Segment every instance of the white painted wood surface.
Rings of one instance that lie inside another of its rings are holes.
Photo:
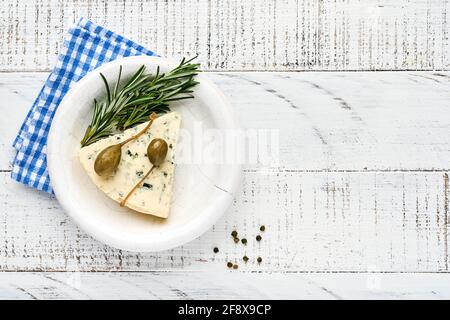
[[[372,273],[357,274],[316,273],[290,274],[270,273],[234,273],[212,272],[177,272],[145,273],[116,272],[104,273],[60,272],[55,273],[41,272],[0,273],[0,299],[176,299],[222,299],[226,300],[247,299],[383,299],[450,299],[448,285],[450,274],[394,274]]]
[[[320,171],[333,170],[374,170],[383,171],[416,170],[447,170],[449,166],[449,122],[445,116],[448,109],[450,78],[450,72],[389,72],[263,73],[208,73],[209,78],[217,84],[233,104],[242,128],[280,130],[280,168],[287,170]],[[0,73],[1,106],[5,116],[1,121],[5,123],[0,129],[5,134],[0,141],[1,146],[7,149],[7,153],[0,154],[0,169],[6,169],[12,156],[10,142],[47,77],[47,73]]]
[[[448,111],[450,73],[411,72],[351,73],[212,73],[208,75],[229,97],[241,123],[247,128],[276,128],[280,135],[280,166],[271,168],[255,165],[245,165],[241,190],[228,213],[205,235],[182,247],[156,254],[135,254],[112,249],[91,239],[76,227],[53,198],[45,194],[32,191],[10,180],[8,162],[13,152],[7,152],[1,157],[0,191],[1,215],[0,234],[4,240],[0,268],[5,271],[62,271],[66,270],[97,271],[226,270],[226,261],[240,261],[245,254],[252,259],[246,266],[241,261],[239,271],[279,271],[283,272],[320,271],[449,272],[449,190],[448,173],[450,118],[445,117]],[[10,144],[22,118],[45,76],[40,73],[7,73],[0,75],[2,101],[1,106],[7,116],[1,119],[0,127],[3,147],[11,151]],[[234,228],[249,240],[248,246],[235,245],[229,235]],[[260,244],[254,240],[261,223],[267,226]],[[264,259],[260,265],[254,261],[259,255]],[[214,245],[220,248],[218,255],[212,252]],[[7,108],[11,102],[15,108]]]
[[[87,17],[139,42],[163,56],[192,56],[198,53],[203,69],[208,70],[423,70],[449,69],[450,65],[450,3],[446,0],[328,0],[324,1],[308,0],[179,0],[175,1],[145,0],[123,1],[91,0],[33,0],[29,1],[3,0],[0,9],[0,71],[26,71],[47,70],[53,65],[64,34],[69,26],[81,16]]]
[[[138,0],[122,2],[101,0],[62,1],[44,0],[23,1],[5,0],[0,6],[0,109],[4,116],[0,118],[0,213],[0,271],[0,298],[304,298],[449,298],[449,247],[450,71],[450,3],[446,0],[348,0],[344,1],[280,0],[222,1],[202,0],[156,1]],[[78,229],[50,195],[35,192],[10,180],[10,163],[14,153],[10,143],[47,75],[57,55],[64,34],[68,27],[83,15],[139,42],[163,56],[198,56],[204,71],[212,71],[208,75],[230,99],[243,128],[274,129],[280,133],[279,164],[269,167],[258,164],[244,165],[242,187],[228,213],[206,234],[185,246],[156,254],[136,254],[113,249],[95,241]],[[233,71],[304,71],[435,70],[430,72],[228,72]],[[247,246],[235,245],[229,235],[235,229],[250,240]],[[259,244],[254,239],[262,223],[267,227]],[[239,262],[239,270],[226,270],[227,261]],[[246,265],[240,260],[244,254],[251,258]],[[217,255],[211,251],[215,245],[221,250]],[[264,259],[260,265],[254,261],[259,255]]]

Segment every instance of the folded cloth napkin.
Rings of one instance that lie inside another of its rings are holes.
[[[17,181],[36,189],[53,193],[47,168],[46,153],[47,137],[54,114],[63,98],[71,86],[92,70],[105,63],[121,57],[140,55],[147,55],[151,56],[156,54],[140,45],[86,19],[82,17],[69,31],[65,39],[55,67],[50,74],[28,113],[13,144],[17,152],[12,164],[12,178]]]

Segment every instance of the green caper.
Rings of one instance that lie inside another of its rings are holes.
[[[150,143],[147,148],[147,156],[152,166],[150,169],[127,194],[124,199],[120,201],[120,206],[125,206],[126,201],[131,195],[156,167],[160,166],[164,161],[166,157],[168,149],[168,146],[165,140],[161,139],[153,139]]]
[[[100,176],[105,177],[111,176],[115,171],[120,163],[121,157],[121,144],[116,144],[108,147],[101,151],[98,155],[95,160],[94,167],[95,172]]]
[[[166,141],[158,138],[159,139],[153,139],[150,143],[147,148],[147,156],[150,161],[154,166],[158,166],[162,164],[164,161],[166,157],[168,149],[168,146]]]
[[[141,131],[118,144],[109,146],[100,152],[97,156],[94,165],[94,170],[99,176],[106,177],[113,175],[119,165],[121,158],[121,148],[127,143],[138,138],[147,131],[153,122],[157,118],[157,114],[153,112],[150,116],[149,122]]]

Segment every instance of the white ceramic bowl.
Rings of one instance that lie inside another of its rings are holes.
[[[82,137],[92,114],[93,99],[105,95],[104,85],[101,80],[99,73],[103,73],[111,84],[115,83],[120,64],[123,66],[123,79],[129,76],[145,63],[148,72],[155,72],[157,65],[164,72],[174,67],[177,63],[162,58],[138,56],[125,58],[108,63],[91,72],[71,88],[61,103],[54,117],[48,139],[48,166],[52,185],[57,198],[64,209],[83,230],[95,238],[111,246],[130,251],[158,251],[172,248],[193,240],[208,230],[229,207],[240,181],[240,166],[236,164],[178,164],[175,173],[171,213],[168,219],[162,219],[138,213],[126,208],[122,208],[96,188],[82,168],[77,155]],[[200,121],[204,129],[236,129],[237,125],[230,106],[221,92],[201,74],[197,77],[200,83],[195,90],[195,98],[173,103],[171,109],[182,114],[182,130],[193,131]],[[234,152],[232,147],[228,152]]]

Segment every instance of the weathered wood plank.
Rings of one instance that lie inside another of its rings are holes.
[[[229,211],[213,228],[197,240],[178,248],[155,254],[138,254],[112,249],[93,240],[77,228],[52,197],[45,194],[34,192],[10,180],[9,173],[0,173],[0,253],[0,270],[9,271],[24,270],[28,271],[45,270],[52,271],[75,270],[85,271],[142,270],[226,270],[227,261],[237,262],[240,266],[239,271],[391,271],[426,272],[449,271],[449,193],[448,172],[371,172],[365,173],[313,172],[309,173],[289,172],[267,173],[245,171],[242,188]],[[247,246],[235,244],[229,234],[235,229],[248,240]],[[259,243],[254,239],[263,223],[267,227]],[[241,259],[245,254],[251,259],[246,265]],[[212,249],[218,246],[221,252],[214,254]],[[264,260],[260,265],[256,261],[258,255]]]
[[[450,298],[450,290],[448,286],[449,274],[394,274],[372,273],[363,274],[347,273],[329,274],[331,273],[285,274],[274,273],[270,274],[236,274],[224,272],[200,272],[136,273],[84,273],[80,272],[54,273],[43,272],[37,273],[0,273],[0,299],[177,299],[223,299],[227,300],[242,299],[446,299]]]
[[[17,0],[3,1],[0,11],[0,71],[28,71],[47,70],[51,67],[58,52],[64,34],[69,26],[81,16],[87,17],[143,44],[164,56],[191,56],[198,54],[204,70],[273,70],[277,71],[298,70],[425,70],[449,69],[450,65],[450,3],[445,0],[419,1],[366,0],[336,1],[293,0],[211,1],[207,0],[153,1],[139,0],[122,2],[99,0],[64,1],[48,0],[21,1]]]
[[[447,116],[450,97],[450,72],[394,72],[298,73],[208,73],[208,77],[226,94],[233,106],[241,127],[248,129],[275,130],[279,135],[279,163],[270,170],[327,171],[369,171],[448,170],[450,154],[450,120]],[[0,146],[7,151],[0,154],[0,169],[8,170],[14,152],[10,146],[23,118],[46,77],[44,73],[0,73],[0,108],[5,116],[0,118]],[[265,169],[264,164],[248,164],[249,169]]]

